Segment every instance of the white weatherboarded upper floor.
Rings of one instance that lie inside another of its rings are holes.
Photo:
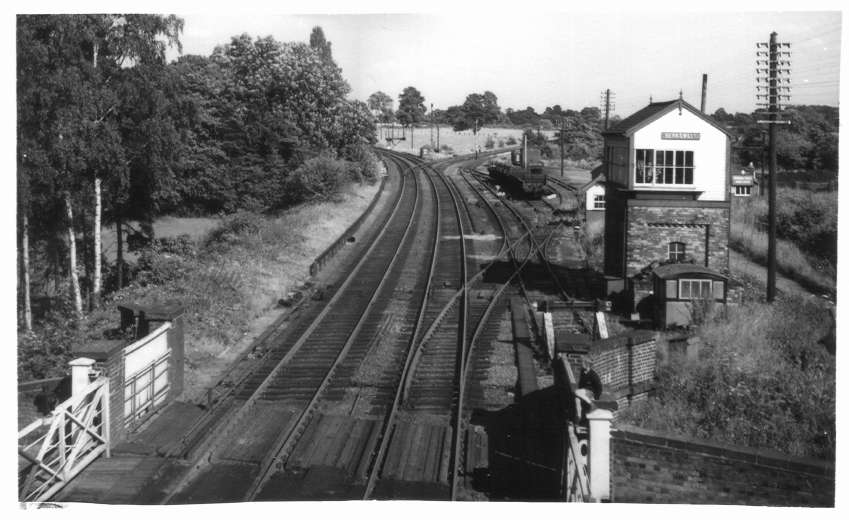
[[[683,100],[676,100],[661,103],[653,103],[625,119],[605,134],[605,168],[608,181],[622,188],[639,192],[657,192],[691,193],[698,201],[728,201],[730,144],[729,134],[722,127]]]

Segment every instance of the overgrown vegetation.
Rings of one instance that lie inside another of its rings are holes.
[[[98,309],[140,288],[154,288],[132,296],[143,300],[179,298],[191,308],[210,308],[209,316],[224,315],[216,310],[238,308],[246,292],[264,293],[241,278],[246,270],[238,263],[229,264],[217,255],[232,255],[245,240],[263,240],[271,232],[256,214],[273,215],[304,202],[335,199],[345,184],[375,179],[379,163],[369,147],[375,140],[375,121],[364,103],[346,98],[350,91],[321,28],[313,28],[308,44],[240,35],[217,47],[210,56],[186,55],[169,64],[164,57],[167,47],[179,47],[184,20],[172,15],[95,14],[91,15],[23,15],[17,17],[17,165],[19,250],[21,254],[19,373],[38,378],[62,366],[70,345],[101,330],[95,324],[102,314]],[[154,240],[154,220],[163,215],[236,215],[199,249],[188,240]],[[117,258],[104,252],[95,238],[104,226],[116,229]],[[219,331],[239,330],[236,323],[198,323]],[[125,250],[141,251],[137,267],[124,260]]]
[[[73,326],[73,310],[69,304],[59,305],[38,321],[35,334],[21,334],[19,344],[18,375],[21,380],[58,376],[66,372],[71,349],[87,341],[104,338],[104,333],[118,324],[116,304],[123,302],[150,304],[175,301],[185,309],[188,358],[190,362],[204,352],[222,350],[240,339],[252,320],[270,308],[290,288],[284,281],[302,279],[312,258],[307,234],[316,213],[327,212],[329,204],[307,205],[275,217],[244,211],[228,216],[202,237],[193,239],[187,235],[156,239],[140,250],[137,265],[129,274],[130,282],[120,290],[109,294],[100,309],[89,314],[86,319]]]
[[[823,309],[799,297],[782,299],[772,305],[752,301],[730,311],[727,320],[712,319],[699,328],[697,333],[703,343],[698,361],[691,362],[678,358],[658,370],[656,395],[619,413],[617,421],[650,429],[702,439],[758,448],[774,449],[792,455],[834,460],[835,451],[835,359],[817,340],[828,334],[829,320],[824,318]]]
[[[777,137],[777,162],[780,170],[830,171],[835,180],[838,166],[838,146],[839,112],[837,107],[814,105],[794,105],[783,112],[782,119],[788,120],[791,124],[779,126]],[[722,107],[711,116],[728,129],[734,136],[734,141],[741,145],[735,150],[733,158],[740,165],[752,163],[758,165],[765,161],[764,150],[766,143],[763,126],[757,123],[757,119],[763,119],[764,114],[758,112],[729,114]]]
[[[837,192],[815,192],[791,189],[779,189],[776,219],[777,223],[778,247],[777,261],[779,269],[785,275],[814,290],[823,291],[833,291],[836,276],[837,254]],[[730,245],[760,263],[766,263],[768,245],[767,222],[768,205],[765,196],[733,199]]]

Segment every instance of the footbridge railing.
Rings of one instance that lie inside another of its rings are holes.
[[[57,406],[50,415],[32,422],[18,433],[19,477],[19,500],[23,502],[39,502],[48,500],[89,464],[102,454],[110,456],[109,417],[109,379],[101,376],[90,383],[89,375],[93,360],[82,358],[72,362],[72,396]]]
[[[561,484],[562,498],[569,502],[597,502],[610,500],[610,428],[616,403],[604,401],[584,402],[577,395],[577,381],[566,359],[558,356],[554,361],[555,380],[563,395],[565,412],[564,457]],[[582,419],[582,407],[589,409],[584,416],[586,420]]]

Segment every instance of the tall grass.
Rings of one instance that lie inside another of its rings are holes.
[[[766,198],[735,198],[732,203],[730,239],[730,247],[743,253],[755,261],[763,264],[767,263],[768,247],[768,234],[765,227],[765,221],[768,210]],[[777,265],[780,272],[811,289],[821,292],[834,291],[835,275],[834,267],[828,259],[815,257],[803,251],[799,244],[789,240],[778,238],[777,243]],[[799,190],[782,190],[781,202],[792,200],[806,200],[815,195],[804,193]],[[787,216],[785,207],[785,222],[791,220],[793,216]],[[836,212],[832,217],[836,220]]]
[[[348,226],[367,206],[377,187],[368,185],[348,194],[343,204],[325,202],[302,205],[272,217],[244,211],[223,219],[204,236],[194,238],[188,235],[158,239],[140,253],[128,286],[106,296],[100,310],[89,315],[77,328],[67,326],[73,322],[69,308],[58,310],[38,325],[36,334],[19,336],[18,355],[18,373],[22,380],[54,376],[64,373],[71,348],[87,341],[103,338],[104,330],[114,328],[118,322],[116,304],[123,302],[150,304],[174,301],[185,309],[186,353],[189,370],[205,371],[209,365],[227,360],[223,353],[243,338],[253,325],[254,320],[273,308],[280,297],[308,278],[308,268],[314,257]]]
[[[830,324],[822,309],[800,298],[781,299],[774,305],[750,302],[731,312],[727,320],[711,320],[698,330],[704,345],[697,361],[675,360],[659,369],[656,394],[647,400],[621,412],[616,420],[642,427],[696,438],[758,448],[774,449],[791,455],[833,459],[835,452],[835,360],[817,340],[825,336]]]

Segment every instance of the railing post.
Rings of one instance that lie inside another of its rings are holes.
[[[111,398],[109,381],[107,378],[101,389],[102,395],[102,417],[101,424],[104,440],[105,438],[105,458],[111,458],[111,419],[110,398]]]
[[[589,452],[588,461],[589,483],[590,494],[593,501],[609,500],[610,496],[610,426],[613,416],[611,410],[601,409],[595,409],[587,414],[589,425],[589,440],[588,444]]]
[[[79,396],[90,383],[89,375],[95,362],[93,359],[82,357],[81,358],[77,358],[69,362],[71,369],[71,391],[73,397]]]

